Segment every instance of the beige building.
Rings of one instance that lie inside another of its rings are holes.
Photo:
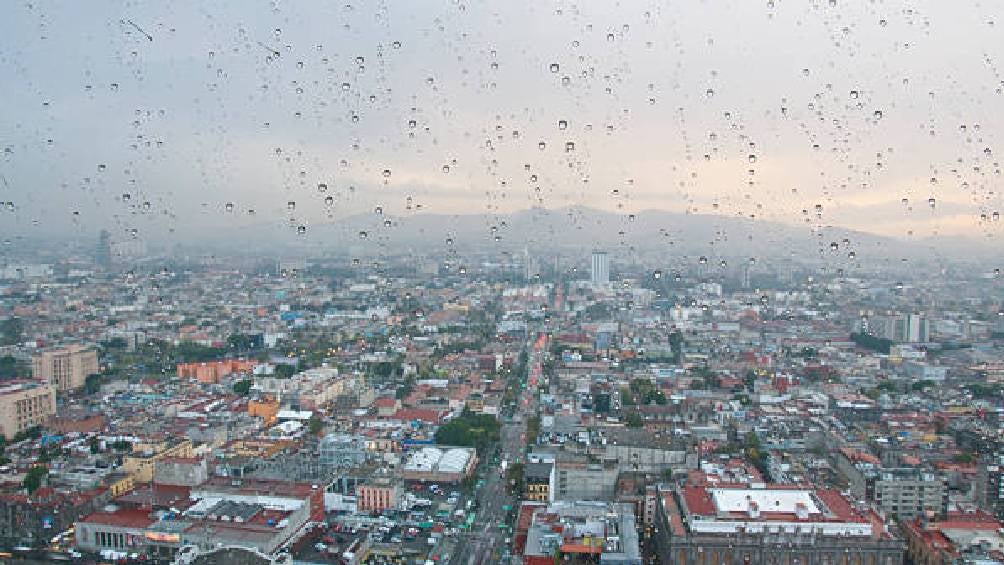
[[[10,385],[0,388],[0,434],[9,439],[22,431],[44,423],[56,413],[56,392],[54,386],[47,384],[24,383]]]
[[[45,351],[35,356],[32,361],[33,372],[34,378],[53,384],[59,392],[72,391],[83,387],[87,376],[99,373],[98,357],[97,352],[94,348],[80,345],[72,345],[67,347]]]
[[[193,454],[193,445],[191,440],[174,438],[170,440],[153,442],[145,442],[134,444],[132,453],[123,458],[122,471],[132,477],[135,482],[150,482],[153,478],[158,461],[166,460],[170,458],[191,458]]]

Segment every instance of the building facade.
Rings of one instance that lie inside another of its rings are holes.
[[[903,565],[905,545],[885,530],[881,520],[856,509],[836,490],[797,488],[748,488],[739,486],[720,488],[689,486],[670,488],[660,486],[657,493],[654,541],[661,562],[683,565],[740,565],[755,564],[778,565],[806,564],[843,565]]]
[[[36,426],[45,424],[56,412],[55,387],[49,384],[25,383],[9,385],[0,389],[0,433],[7,438],[12,438],[18,433]]]
[[[79,345],[73,345],[41,352],[32,359],[32,366],[34,378],[54,385],[58,392],[74,391],[83,387],[88,376],[99,373],[98,356],[95,348]]]
[[[591,258],[591,283],[595,285],[604,285],[609,283],[609,259],[606,252],[598,251],[593,251]]]

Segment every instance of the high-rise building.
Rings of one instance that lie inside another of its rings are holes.
[[[973,489],[974,499],[979,507],[991,513],[999,519],[1004,518],[1004,455],[994,454],[983,459],[978,466]]]
[[[111,268],[112,257],[111,244],[111,234],[106,230],[100,230],[98,246],[96,250],[95,261],[98,267],[105,269]]]
[[[45,423],[51,417],[55,414],[56,405],[55,390],[53,386],[48,384],[22,383],[10,385],[0,388],[0,434],[9,439],[20,432]]]
[[[888,339],[900,343],[924,343],[928,341],[930,336],[929,321],[926,317],[920,314],[914,314],[890,316],[876,316],[868,321],[868,328],[875,336]]]
[[[59,392],[71,391],[81,388],[85,383],[87,376],[99,373],[97,351],[93,348],[80,345],[72,345],[67,347],[44,351],[33,357],[32,364],[34,378],[54,385]]]
[[[597,251],[592,252],[591,271],[591,282],[595,285],[604,285],[609,283],[609,261],[607,252]]]

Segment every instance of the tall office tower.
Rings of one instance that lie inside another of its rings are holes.
[[[111,251],[111,234],[106,230],[100,230],[98,246],[96,250],[95,261],[98,267],[105,269],[111,268],[112,249]]]
[[[592,253],[591,274],[591,282],[595,285],[604,285],[609,283],[609,262],[607,253],[600,251],[595,251]]]

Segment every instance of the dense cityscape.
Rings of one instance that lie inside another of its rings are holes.
[[[781,267],[736,261],[739,267],[709,265],[702,257],[687,270],[634,269],[603,249],[582,257],[519,255],[504,263],[475,255],[437,259],[391,258],[375,269],[349,259],[283,260],[244,270],[196,262],[125,270],[103,235],[93,256],[8,268],[0,302],[3,310],[0,405],[3,451],[0,535],[6,554],[24,559],[180,563],[525,563],[992,563],[1004,561],[1004,460],[1000,416],[1004,409],[1004,320],[998,273],[979,273],[948,290],[941,278],[906,281],[816,274],[818,268],[791,263]]]
[[[1004,565],[1004,166],[1004,2],[997,0],[356,0],[108,1],[20,0],[0,7],[0,565]]]

